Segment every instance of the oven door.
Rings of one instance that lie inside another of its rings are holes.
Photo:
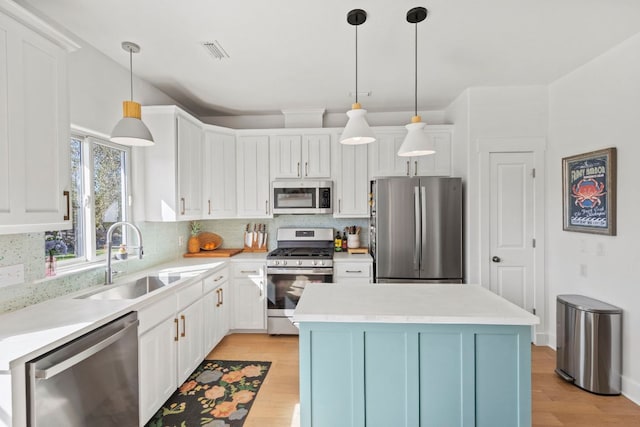
[[[267,268],[267,279],[268,315],[275,317],[291,317],[301,296],[306,285],[310,283],[333,283],[333,268]]]

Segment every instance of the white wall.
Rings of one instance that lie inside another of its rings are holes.
[[[229,116],[205,116],[199,118],[206,123],[236,129],[264,129],[285,128],[285,116],[282,114],[274,114],[272,115],[251,115]],[[367,114],[367,121],[372,126],[388,126],[405,125],[410,122],[413,112],[369,112]],[[328,128],[333,127],[345,127],[347,120],[346,112],[351,106],[345,106],[345,112],[337,113],[324,113],[322,120],[323,122],[322,127]],[[424,121],[428,125],[452,123],[445,121],[445,111],[418,111]]]
[[[130,99],[130,73],[128,69],[115,62],[88,44],[82,42],[82,48],[69,55],[69,64],[70,110],[71,123],[106,135],[110,134],[114,126],[122,117],[122,102]],[[179,105],[171,98],[134,74],[134,100],[144,105]],[[133,56],[133,63],[135,72],[136,55]],[[127,55],[126,51],[122,51],[123,56]]]
[[[554,307],[557,294],[576,293],[599,299],[623,308],[623,393],[640,403],[640,336],[637,331],[640,324],[640,280],[638,275],[640,260],[638,245],[640,238],[640,228],[637,224],[640,201],[636,166],[640,153],[640,38],[639,34],[550,85],[549,90],[550,119],[549,126],[549,149],[547,155],[547,228],[548,306]],[[561,158],[567,156],[612,146],[617,147],[618,156],[617,181],[617,236],[604,236],[562,231]],[[548,311],[548,325],[555,325],[555,309]],[[586,266],[586,275],[580,276],[580,265]],[[550,330],[551,342],[555,344],[555,330]]]
[[[495,138],[515,138],[546,137],[548,107],[547,90],[546,86],[526,86],[524,87],[481,87],[468,89],[449,106],[445,113],[445,121],[455,123],[454,140],[454,162],[453,169],[456,175],[466,177],[465,194],[466,222],[465,226],[466,279],[467,283],[481,283],[480,270],[480,201],[482,196],[479,185],[480,179],[478,145],[479,140]]]

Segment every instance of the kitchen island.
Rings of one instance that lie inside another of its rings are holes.
[[[368,427],[385,426],[531,426],[531,327],[539,322],[538,318],[478,285],[426,284],[382,284],[368,285],[312,284],[306,287],[292,319],[300,326],[300,394],[302,427],[343,425]]]

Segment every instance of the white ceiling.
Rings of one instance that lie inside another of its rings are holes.
[[[23,4],[36,9],[127,68],[130,56],[121,48],[121,41],[137,42],[143,50],[133,58],[134,72],[159,88],[198,115],[270,113],[299,108],[325,108],[329,112],[344,112],[350,108],[355,88],[355,28],[346,22],[347,11],[362,7],[368,14],[367,21],[358,28],[359,46],[359,92],[371,92],[370,96],[359,96],[363,107],[370,111],[412,111],[414,106],[414,25],[406,22],[406,13],[411,7],[424,6],[430,11],[427,19],[418,25],[418,110],[443,110],[466,88],[473,86],[504,86],[548,84],[640,31],[640,0],[268,0],[17,0]],[[199,43],[218,39],[231,58],[217,61]]]

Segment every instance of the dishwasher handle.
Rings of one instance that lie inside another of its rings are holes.
[[[138,326],[139,320],[136,319],[120,330],[92,346],[68,358],[61,362],[46,369],[36,369],[33,374],[37,380],[45,380],[51,378],[90,357],[112,344],[128,332],[128,330]]]

